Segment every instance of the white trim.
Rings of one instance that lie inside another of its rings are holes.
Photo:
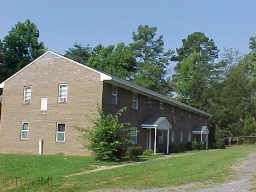
[[[0,88],[3,88],[5,83],[28,68],[37,61],[41,58],[49,53],[53,54],[63,59],[67,60],[80,66],[95,72],[99,74],[100,74],[100,81],[109,80],[113,79],[112,78],[111,76],[98,71],[85,65],[79,63],[75,61],[63,56],[56,53],[52,51],[47,50],[45,53],[40,56],[30,63],[24,67],[8,78],[0,84]]]
[[[31,104],[32,98],[32,86],[30,85],[28,86],[24,86],[23,89],[23,103],[26,104]],[[24,91],[28,89],[29,87],[31,92],[29,93],[31,94],[29,99],[30,100],[26,101],[26,93],[28,93]]]
[[[59,83],[58,90],[58,103],[67,103],[68,101],[68,87],[69,87],[67,83]],[[61,90],[60,87],[64,85],[66,85],[67,93],[65,98],[61,98],[60,95],[61,92],[59,91]],[[63,101],[61,100],[64,99]]]
[[[0,85],[0,88],[4,88],[4,83],[3,81]]]
[[[24,120],[24,122],[22,121],[21,129],[20,136],[20,140],[28,140],[29,138],[29,134],[28,136],[30,129],[30,123],[29,122],[25,122]],[[28,129],[27,130],[23,130],[23,126],[24,124],[28,124]],[[27,132],[27,136],[28,134],[27,138],[23,138],[22,135],[23,132]]]
[[[57,122],[56,125],[56,142],[64,143],[65,142],[66,128],[66,124],[65,123],[61,123]],[[58,131],[58,125],[60,124],[64,124],[65,126],[65,131],[64,132],[60,131]],[[62,140],[58,140],[58,133],[63,133],[64,134],[64,138],[63,136],[64,139],[62,142]]]
[[[112,78],[111,76],[106,74],[94,69],[82,64],[77,62],[73,60],[58,54],[52,51],[49,51],[48,49],[47,53],[51,53],[63,59],[67,60],[80,66],[95,72],[99,74],[100,74],[100,81],[109,80],[113,79]]]

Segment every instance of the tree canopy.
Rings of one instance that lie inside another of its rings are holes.
[[[43,42],[39,42],[39,31],[34,23],[27,19],[24,23],[18,22],[8,33],[0,43],[0,53],[1,71],[0,69],[1,76],[1,80],[3,80],[11,75],[20,69],[39,56],[44,53],[45,49]]]

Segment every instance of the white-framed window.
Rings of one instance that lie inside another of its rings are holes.
[[[44,97],[46,98],[41,98],[41,110],[42,114],[46,114],[48,106],[48,98]]]
[[[138,94],[135,94],[135,92],[132,96],[132,107],[131,105],[132,109],[138,110],[139,106]]]
[[[191,142],[191,138],[192,138],[191,132],[189,132],[188,135],[188,142]]]
[[[132,129],[131,127],[130,134],[130,138],[131,144],[137,144],[137,127],[133,127]]]
[[[30,104],[31,103],[32,95],[32,86],[25,86],[24,89],[24,104]]]
[[[65,137],[66,125],[63,123],[57,123],[56,128],[56,142],[65,142]]]
[[[175,133],[176,132],[172,131],[171,138],[171,142],[172,144],[175,143]]]
[[[118,102],[118,88],[113,86],[112,87],[112,104],[117,104]]]
[[[159,104],[159,108],[162,112],[164,109],[164,103],[160,102]]]
[[[59,84],[58,100],[58,103],[67,103],[68,95],[68,84],[67,84],[61,83],[63,84]]]
[[[153,107],[152,100],[149,96],[147,102],[149,108],[152,108]]]
[[[183,131],[181,131],[180,134],[180,142],[182,145],[183,141]]]
[[[21,140],[27,140],[29,137],[29,123],[27,122],[22,122],[21,131]]]

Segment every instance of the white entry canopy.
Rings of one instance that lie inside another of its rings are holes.
[[[209,134],[209,130],[208,130],[207,126],[203,126],[199,127],[196,127],[192,130],[192,134],[205,134],[205,135]]]
[[[172,128],[172,127],[167,118],[165,117],[154,116],[144,121],[141,125],[142,128],[151,129],[155,129],[155,128],[159,130],[168,130]]]

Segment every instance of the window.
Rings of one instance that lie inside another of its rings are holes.
[[[181,130],[180,135],[180,142],[182,145],[183,141],[183,132]]]
[[[21,140],[25,140],[28,139],[29,127],[29,123],[27,122],[22,122],[21,133]]]
[[[180,113],[180,119],[183,120],[184,118],[184,112],[182,110]]]
[[[163,131],[160,131],[159,138],[159,144],[163,144],[164,143],[164,139],[162,138],[164,138]]]
[[[153,107],[152,103],[152,99],[149,97],[148,96],[147,103],[149,108],[152,108]]]
[[[172,130],[171,139],[171,143],[175,143],[175,134],[174,136],[175,132],[173,131]]]
[[[65,131],[66,127],[64,123],[57,123],[56,134],[56,142],[65,142]]]
[[[30,86],[25,86],[24,89],[24,103],[26,104],[30,104],[31,103],[32,91],[32,87]]]
[[[133,94],[132,97],[132,109],[138,110],[138,95],[137,94]]]
[[[66,84],[59,84],[59,90],[58,99],[58,103],[67,103],[68,91],[68,85]]]
[[[164,103],[160,102],[159,107],[159,108],[162,112],[164,109]]]
[[[188,142],[191,142],[191,132],[189,132],[188,135]]]
[[[135,127],[133,128],[131,128],[130,133],[130,138],[131,144],[137,144],[137,128]]]
[[[118,88],[116,87],[112,87],[112,104],[117,104],[118,100]]]
[[[46,114],[47,110],[48,99],[46,98],[41,98],[41,110],[42,114]]]

